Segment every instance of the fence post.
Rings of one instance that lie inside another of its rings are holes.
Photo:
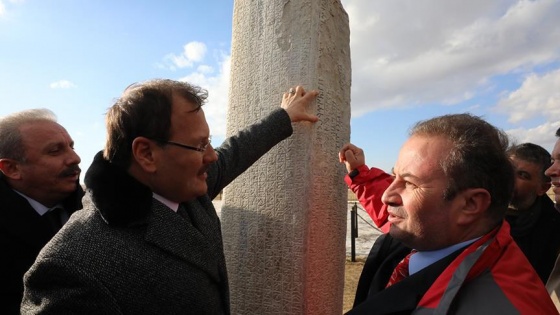
[[[357,211],[357,207],[358,209],[357,203],[354,203],[354,206],[352,206],[351,213],[351,226],[350,231],[351,229],[351,260],[352,262],[356,262],[356,247],[355,240],[358,236],[358,232]]]

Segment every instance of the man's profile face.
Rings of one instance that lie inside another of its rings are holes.
[[[543,180],[542,167],[538,164],[521,159],[511,155],[510,160],[514,169],[515,177],[515,184],[513,196],[509,206],[510,210],[524,211],[529,209],[534,203],[537,197],[544,195],[551,185]]]
[[[78,165],[81,161],[79,156],[74,152],[74,142],[64,128],[55,122],[45,121],[24,124],[20,128],[26,158],[26,162],[18,162],[21,178],[15,182],[19,191],[49,207],[60,202],[74,192],[77,187],[80,171]]]
[[[551,155],[552,157],[552,165],[545,171],[545,175],[549,176],[551,178],[551,182],[553,189],[557,209],[560,209],[558,205],[560,205],[560,138],[556,142]]]
[[[186,149],[175,145],[164,145],[159,151],[162,158],[158,159],[157,174],[157,187],[152,188],[159,194],[176,202],[185,202],[194,199],[207,193],[207,172],[209,165],[217,160],[217,155],[210,144],[204,152]],[[202,108],[194,111],[195,105],[178,96],[173,97],[170,141],[194,147],[202,147],[209,143],[210,133]]]
[[[413,135],[402,147],[397,161],[394,168],[395,179],[382,196],[382,201],[388,205],[389,219],[391,223],[390,234],[408,246],[420,250],[430,250],[439,249],[451,245],[455,240],[457,229],[454,219],[460,206],[455,198],[449,201],[444,200],[443,195],[448,183],[447,179],[439,163],[448,155],[451,146],[449,140],[442,137],[434,137]]]

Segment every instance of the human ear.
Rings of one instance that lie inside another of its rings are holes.
[[[472,189],[467,189],[461,193],[459,197],[462,198],[463,203],[458,222],[460,224],[469,224],[478,219],[482,216],[486,215],[491,203],[491,197],[489,193],[486,189],[480,188],[470,188]]]
[[[148,173],[152,173],[157,170],[156,157],[154,151],[155,144],[150,139],[143,137],[138,137],[133,140],[132,145],[132,155],[133,159],[139,167]]]
[[[540,186],[536,193],[537,193],[538,196],[541,196],[547,193],[547,192],[550,188],[551,187],[551,183],[549,182],[542,182]]]
[[[4,158],[6,159],[0,159],[0,170],[6,177],[14,180],[18,180],[21,179],[21,175],[19,166],[19,162],[16,161],[12,159],[8,159]]]

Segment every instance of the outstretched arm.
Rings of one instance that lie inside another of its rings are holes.
[[[393,177],[381,170],[376,168],[368,168],[365,164],[365,156],[362,149],[350,143],[343,146],[339,152],[339,158],[340,162],[345,164],[348,172],[344,179],[349,188],[354,192],[360,202],[375,224],[385,233],[389,232],[389,227],[387,207],[381,200],[382,195],[386,189],[393,181]]]
[[[208,170],[208,195],[213,198],[227,185],[247,169],[273,147],[293,133],[292,123],[302,121],[316,122],[318,117],[308,112],[310,105],[318,95],[317,91],[306,92],[303,87],[299,86],[293,89],[294,93],[284,93],[282,99],[280,107],[259,121],[247,126],[236,134],[226,139],[221,146],[215,149],[218,155],[218,161],[212,164]]]

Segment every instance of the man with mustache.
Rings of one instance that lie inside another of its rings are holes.
[[[216,151],[210,143],[210,132],[202,107],[207,96],[206,91],[189,83],[169,80],[152,80],[131,85],[108,111],[106,118],[108,134],[105,150],[96,156],[85,177],[85,183],[92,203],[74,215],[61,232],[45,247],[25,277],[25,292],[21,309],[22,313],[78,314],[85,313],[108,314],[230,314],[228,279],[225,262],[220,222],[212,202],[221,190],[278,143],[292,134],[292,123],[300,121],[316,122],[318,117],[307,112],[308,107],[318,94],[298,86],[283,94],[281,106],[262,119],[227,139]]]
[[[48,109],[32,109],[11,114],[0,118],[0,246],[3,258],[3,266],[0,270],[0,314],[18,314],[23,294],[23,275],[31,266],[40,250],[56,233],[73,212],[82,208],[81,199],[84,193],[79,183],[80,167],[80,158],[74,150],[74,142],[65,129],[57,123],[55,115]]]
[[[402,146],[394,170],[394,178],[385,174],[371,174],[378,180],[389,184],[387,188],[365,187],[364,193],[378,196],[382,191],[382,206],[376,203],[378,225],[386,215],[388,232],[377,239],[366,262],[358,284],[354,307],[348,314],[408,314],[412,313],[433,314],[557,314],[556,310],[537,274],[512,238],[504,218],[514,188],[514,172],[507,153],[508,139],[504,133],[478,117],[467,114],[441,116],[417,123],[411,130],[410,137]],[[364,152],[354,146],[346,145],[339,154],[341,162],[352,163],[361,158]]]

